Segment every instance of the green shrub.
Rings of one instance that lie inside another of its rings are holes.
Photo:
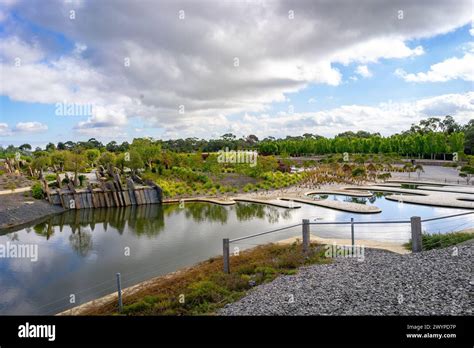
[[[45,195],[44,191],[43,190],[42,185],[39,183],[35,183],[32,187],[31,189],[32,193],[32,197],[36,199],[43,199]]]
[[[280,256],[278,260],[277,265],[278,268],[293,269],[297,268],[301,265],[302,261],[301,253],[291,252],[286,252]]]
[[[143,312],[147,310],[149,310],[153,307],[151,304],[144,301],[141,301],[125,306],[123,308],[123,313],[126,314],[133,314]]]
[[[45,180],[48,181],[52,181],[56,180],[56,175],[54,174],[49,174],[45,175]]]
[[[186,296],[186,304],[193,306],[205,304],[209,302],[219,302],[223,300],[230,295],[230,291],[212,281],[208,280],[204,280],[191,284],[188,288],[188,292]]]
[[[226,274],[221,272],[213,275],[210,279],[217,284],[221,285],[227,289],[231,291],[243,291],[249,289],[249,283],[250,277],[246,274],[242,274],[234,273]]]
[[[244,192],[248,192],[254,190],[254,185],[252,184],[246,184],[243,189]]]
[[[79,175],[78,177],[80,184],[80,186],[84,186],[83,185],[86,179],[86,176],[84,175]]]
[[[442,233],[426,234],[422,234],[422,250],[429,250],[443,248],[455,245],[474,238],[474,233],[460,232],[451,232],[453,233],[440,234]],[[412,242],[410,238],[410,242],[404,244],[404,247],[409,250],[413,249],[412,248]]]
[[[236,268],[235,272],[239,274],[245,274],[249,275],[250,274],[254,274],[257,267],[257,265],[253,263],[249,263],[251,264],[245,264]]]

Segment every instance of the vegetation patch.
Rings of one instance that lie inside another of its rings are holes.
[[[321,264],[331,262],[324,256],[324,249],[321,245],[311,244],[310,249],[306,254],[303,253],[301,243],[297,242],[290,245],[268,244],[244,251],[237,256],[232,256],[230,261],[231,267],[231,274],[223,273],[223,264],[222,257],[209,259],[192,267],[168,276],[159,277],[150,285],[130,295],[124,294],[123,300],[124,306],[122,314],[127,315],[211,315],[224,306],[245,296],[246,292],[253,287],[273,280],[280,275],[289,275],[296,274],[298,267],[311,264]],[[102,305],[84,314],[91,315],[119,315],[116,300],[107,304]]]
[[[453,233],[440,234],[442,233],[428,234],[422,234],[422,250],[426,250],[437,249],[443,248],[455,245],[474,238],[474,233],[464,232],[451,232]],[[410,238],[410,241],[404,244],[404,247],[409,250],[413,249],[412,248],[412,241]]]
[[[45,196],[43,189],[41,184],[37,182],[37,183],[34,184],[31,189],[32,193],[32,197],[36,199],[43,199]]]

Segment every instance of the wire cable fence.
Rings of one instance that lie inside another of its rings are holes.
[[[81,289],[72,293],[59,298],[53,301],[43,304],[35,308],[45,315],[52,315],[63,312],[78,306],[113,293],[117,290],[117,281],[115,277],[111,277],[110,279],[99,283],[87,288]],[[142,281],[147,280],[162,275],[164,270],[169,269],[171,265],[175,263],[174,259],[168,262],[160,262],[159,268],[155,265],[142,269],[138,271],[134,270],[121,273],[120,272],[121,284],[125,288],[133,286]],[[192,256],[194,251],[190,250],[189,252],[184,254],[183,256]],[[71,302],[72,295],[74,295],[74,302]]]
[[[396,242],[400,243],[410,240],[412,247],[412,252],[420,252],[422,249],[423,234],[435,234],[441,232],[459,232],[474,227],[474,211],[467,212],[444,216],[422,219],[418,216],[414,216],[409,219],[393,220],[361,221],[355,221],[353,217],[348,221],[320,221],[316,218],[308,219],[303,219],[301,223],[259,233],[248,235],[233,239],[223,238],[223,269],[225,273],[230,273],[230,244],[246,244],[250,245],[254,243],[242,243],[242,241],[257,238],[262,236],[280,232],[301,226],[302,236],[303,252],[309,251],[310,239],[310,228],[314,226],[311,232],[318,237],[336,239],[349,239],[353,249],[356,241],[356,229],[357,231],[357,239],[361,240],[370,239],[385,242]],[[377,226],[384,226],[383,232],[384,236],[382,237],[378,234],[375,239],[374,233],[377,233]],[[440,237],[438,244],[442,245]],[[438,238],[432,238],[436,241]],[[345,230],[341,229],[346,226]]]
[[[264,244],[271,241],[275,234],[282,233],[289,238],[301,233],[303,248],[303,253],[309,249],[310,241],[310,233],[320,238],[349,240],[353,248],[357,240],[374,240],[384,242],[394,242],[398,243],[412,239],[412,252],[422,251],[422,235],[462,231],[474,227],[474,212],[467,212],[457,214],[424,219],[417,217],[412,217],[408,219],[395,220],[385,219],[374,221],[357,221],[352,218],[348,221],[323,221],[317,218],[303,219],[301,223],[286,226],[271,230],[232,239],[223,238],[223,260],[224,272],[230,273],[230,245],[238,247],[234,251]],[[81,304],[86,303],[110,294],[117,290],[117,280],[113,277],[107,280],[86,288],[79,290],[48,303],[43,304],[36,308],[43,314],[55,314],[66,311]],[[163,270],[175,262],[171,259],[170,262],[161,263],[159,268],[154,265],[138,271],[134,270],[121,273],[120,277],[123,281],[125,288],[132,286],[140,282],[163,274]],[[383,227],[383,236],[380,236],[378,227]],[[186,255],[191,257],[193,253],[191,249]],[[441,245],[442,242],[435,239],[434,243]],[[70,302],[73,294],[75,301]]]

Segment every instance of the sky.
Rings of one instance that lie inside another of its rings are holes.
[[[364,130],[389,135],[405,130],[423,118],[450,115],[463,124],[474,117],[474,43],[473,4],[471,0],[377,0],[213,1],[129,0],[0,0],[0,146],[30,144],[35,147],[58,141],[97,139],[105,143],[114,140],[121,142],[144,136],[160,139],[195,137],[209,139],[231,132],[239,137],[249,135],[283,137],[308,133],[330,136],[349,130]]]

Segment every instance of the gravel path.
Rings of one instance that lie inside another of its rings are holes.
[[[365,249],[365,261],[348,258],[337,258],[333,263],[325,265],[315,265],[302,268],[297,275],[279,277],[272,282],[255,288],[244,298],[223,308],[219,315],[473,315],[473,290],[474,286],[472,269],[474,252],[474,240],[457,245],[457,256],[453,256],[454,247],[413,254],[400,255],[385,251],[373,249]]]

